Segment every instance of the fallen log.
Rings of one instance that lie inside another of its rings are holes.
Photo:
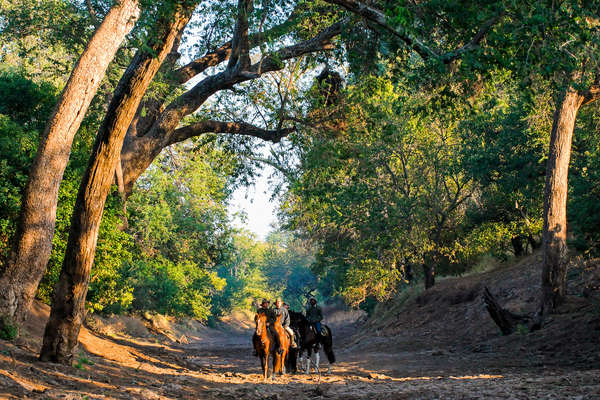
[[[484,287],[483,297],[487,310],[494,321],[501,331],[503,335],[509,335],[515,331],[519,325],[523,325],[527,326],[531,320],[530,316],[516,314],[502,307],[487,287]]]

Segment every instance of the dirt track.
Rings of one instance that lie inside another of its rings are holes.
[[[129,339],[101,338],[86,332],[83,342],[87,344],[89,354],[86,358],[94,365],[84,364],[80,369],[35,362],[32,353],[0,341],[0,398],[87,399],[131,398],[144,399],[325,399],[330,398],[353,399],[456,398],[464,399],[487,398],[527,399],[536,398],[600,398],[600,371],[596,369],[581,370],[555,367],[549,368],[518,365],[492,368],[498,361],[498,356],[479,352],[451,352],[444,350],[417,350],[390,348],[386,351],[360,351],[341,340],[336,340],[338,361],[331,375],[290,375],[263,382],[261,378],[257,359],[252,356],[247,334],[216,332],[195,342],[168,346]],[[379,347],[380,340],[373,337],[368,347]],[[342,335],[351,334],[351,328],[337,329]]]
[[[249,325],[230,324],[225,331],[196,327],[188,343],[178,343],[153,335],[138,340],[107,331],[104,335],[83,329],[80,338],[82,352],[75,358],[78,368],[38,362],[36,356],[48,311],[47,306],[38,305],[30,319],[28,331],[17,344],[0,341],[0,398],[69,399],[402,399],[410,398],[421,399],[600,399],[600,317],[596,300],[576,296],[580,289],[576,279],[570,285],[574,297],[547,324],[541,331],[501,336],[484,309],[479,294],[482,285],[490,285],[503,302],[515,310],[526,312],[537,289],[535,258],[530,258],[515,266],[475,276],[440,281],[433,290],[412,297],[403,303],[385,305],[380,317],[358,327],[352,313],[325,313],[334,332],[334,349],[338,360],[331,375],[290,375],[263,382],[258,361],[251,353]],[[327,363],[322,355],[322,366],[326,369]],[[142,325],[139,320],[132,320],[132,324]]]

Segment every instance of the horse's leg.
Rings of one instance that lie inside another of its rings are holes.
[[[275,356],[274,357],[274,364],[272,378],[274,379],[276,374],[279,374],[280,372],[280,367],[281,355],[276,352]]]
[[[309,374],[310,372],[311,356],[312,358],[311,350],[309,347],[307,350],[307,359],[305,371],[305,374]]]
[[[316,369],[318,372],[319,368],[320,358],[320,354],[319,349],[317,349],[315,355],[316,360],[315,363]]]
[[[268,376],[269,366],[269,353],[267,352],[266,351],[265,360],[263,371],[263,379],[266,380]]]

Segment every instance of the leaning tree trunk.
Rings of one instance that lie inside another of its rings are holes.
[[[97,136],[89,163],[80,186],[71,222],[70,232],[60,277],[54,291],[53,303],[49,320],[46,326],[40,360],[70,364],[85,312],[84,307],[100,224],[106,198],[109,192],[125,135],[139,105],[151,81],[170,50],[179,31],[185,27],[191,15],[192,6],[157,20],[156,36],[149,42],[150,50],[140,50],[120,81]]]
[[[566,214],[568,183],[568,171],[571,152],[572,139],[577,113],[585,98],[573,88],[569,87],[555,112],[550,141],[550,146],[546,172],[546,179],[544,195],[543,257],[542,286],[542,302],[540,310],[542,315],[551,312],[564,299],[566,290],[567,254],[567,219]]]
[[[500,329],[503,335],[509,335],[517,329],[519,325],[527,326],[531,319],[529,316],[516,314],[502,307],[487,287],[484,287],[483,296],[486,308],[491,317]]]
[[[0,315],[8,316],[18,324],[24,321],[50,256],[54,231],[59,186],[69,157],[73,138],[102,79],[108,66],[124,38],[131,30],[139,14],[138,0],[122,0],[110,10],[94,34],[74,68],[58,103],[47,124],[30,171],[28,182],[23,195],[19,220],[13,242],[13,247],[8,264],[0,279]]]

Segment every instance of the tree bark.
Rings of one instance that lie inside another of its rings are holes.
[[[8,316],[18,324],[24,321],[50,256],[54,231],[59,187],[70,153],[73,138],[109,65],[125,36],[131,31],[139,14],[138,0],[122,0],[111,9],[95,32],[82,55],[75,66],[41,138],[22,199],[19,221],[13,241],[13,247],[8,264],[0,279],[0,315]]]
[[[40,360],[70,364],[85,314],[84,306],[100,223],[106,198],[109,192],[125,135],[139,105],[151,81],[169,52],[178,33],[185,27],[193,10],[191,5],[160,18],[156,24],[155,33],[149,44],[150,50],[139,50],[130,66],[121,78],[97,136],[89,163],[80,186],[71,222],[70,232],[60,277],[54,292],[53,303],[49,320],[46,326]]]
[[[568,181],[568,173],[571,151],[572,139],[577,113],[584,101],[584,96],[571,86],[566,91],[555,112],[550,141],[549,154],[547,164],[544,196],[543,257],[541,315],[549,313],[564,300],[566,289],[567,255],[567,224],[566,207],[567,203]]]

